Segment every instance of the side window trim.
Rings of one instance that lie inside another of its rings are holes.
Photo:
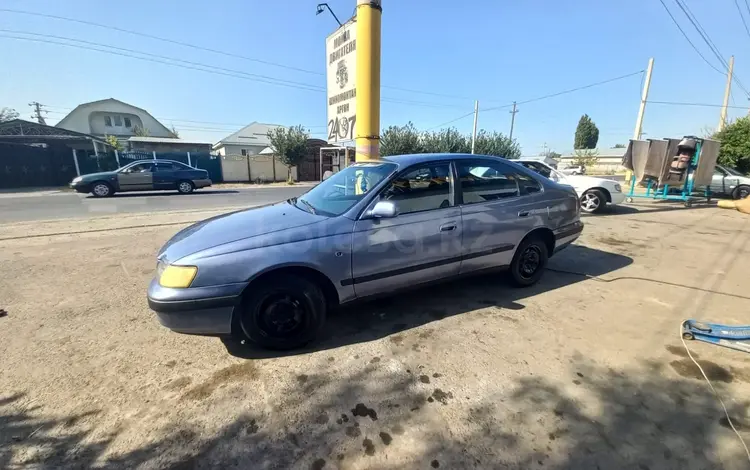
[[[448,165],[451,177],[449,196],[449,202],[453,201],[449,208],[454,208],[458,206],[457,199],[458,195],[456,192],[457,188],[456,179],[456,170],[453,166],[453,161],[449,160],[437,160],[427,163],[418,163],[410,166],[394,174],[383,186],[366,206],[360,215],[360,217],[379,201],[384,192],[390,187],[393,182],[401,176],[425,167],[443,165]],[[440,208],[405,213],[405,215],[422,213],[437,210],[443,210]]]

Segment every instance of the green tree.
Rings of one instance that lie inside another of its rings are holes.
[[[521,151],[520,147],[516,141],[494,130],[491,134],[483,129],[477,135],[475,145],[475,154],[499,156],[510,159],[515,159],[521,157]],[[471,139],[468,137],[470,152],[470,146]]]
[[[20,118],[19,117],[19,114],[15,109],[7,107],[0,108],[0,122],[5,122]]]
[[[587,149],[579,149],[575,151],[572,160],[574,167],[579,165],[584,167],[587,169],[594,165],[598,162],[598,154],[595,150]]]
[[[584,114],[580,119],[575,132],[574,149],[595,149],[597,145],[599,137],[599,130],[595,124],[587,114]]]
[[[380,137],[380,154],[383,156],[422,153],[421,136],[419,132],[414,126],[412,122],[408,122],[405,126],[391,126],[384,130]]]
[[[136,126],[133,127],[133,132],[135,136],[142,137],[147,137],[151,136],[149,130],[136,125]]]
[[[423,152],[428,153],[469,153],[471,150],[471,140],[466,135],[462,134],[455,128],[449,128],[434,132],[425,132],[422,136],[422,144]]]
[[[562,155],[560,153],[550,150],[547,151],[542,153],[541,155],[547,157],[555,159],[559,159]]]
[[[118,140],[116,136],[112,135],[105,135],[105,139],[108,144],[118,151],[122,151],[123,149],[121,142]]]
[[[618,144],[620,143],[616,144],[615,144],[613,148],[626,148],[626,145],[622,144]]]
[[[307,142],[309,138],[308,132],[300,125],[287,128],[285,127],[277,127],[269,131],[267,135],[271,143],[270,147],[274,152],[274,156],[279,159],[282,163],[288,167],[288,173],[287,182],[292,182],[291,170],[302,162],[307,154]]]
[[[173,124],[172,125],[170,129],[171,136],[174,138],[179,139],[180,137],[179,131],[177,130]]]
[[[744,173],[750,172],[750,117],[742,117],[727,125],[722,131],[713,134],[712,138],[721,142],[718,160],[719,164],[735,168]]]

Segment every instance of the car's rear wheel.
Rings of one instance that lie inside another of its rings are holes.
[[[580,197],[581,210],[587,213],[596,213],[602,211],[606,205],[606,198],[602,192],[597,190],[588,190]]]
[[[189,194],[193,192],[195,188],[193,183],[192,182],[187,180],[183,180],[183,181],[178,182],[177,187],[178,192],[182,194]]]
[[[527,287],[536,284],[542,276],[548,260],[548,252],[547,245],[541,237],[532,235],[521,242],[514,256],[510,266],[510,272],[511,280],[516,286],[523,287]]]
[[[736,200],[744,199],[750,195],[750,186],[746,185],[740,185],[735,188],[735,189],[732,194],[732,198]]]
[[[114,194],[114,190],[112,188],[108,183],[104,182],[95,182],[91,188],[91,192],[94,197],[108,197]]]
[[[245,337],[266,348],[285,350],[300,347],[312,340],[324,324],[326,315],[326,301],[321,288],[315,283],[303,277],[291,275],[267,277],[251,285],[239,309],[239,326]]]

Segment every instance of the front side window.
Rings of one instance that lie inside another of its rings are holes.
[[[451,176],[450,164],[446,162],[440,162],[414,169],[398,175],[382,193],[380,199],[392,201],[397,205],[400,214],[406,214],[450,207],[454,205],[453,196],[453,180]]]
[[[136,164],[125,169],[125,173],[144,173],[151,172],[152,168],[155,165],[152,163],[139,163],[141,164]]]
[[[288,200],[301,210],[331,217],[341,215],[361,200],[384,179],[388,177],[398,168],[396,164],[385,162],[363,163],[350,166],[334,174],[298,198]]]
[[[494,200],[510,198],[519,196],[518,176],[502,164],[495,162],[464,162],[458,161],[458,168],[464,204],[470,204],[481,203]]]

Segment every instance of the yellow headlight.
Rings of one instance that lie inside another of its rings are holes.
[[[162,287],[173,288],[188,288],[197,274],[197,267],[191,266],[184,266],[168,265],[163,271],[159,279],[159,283]]]

